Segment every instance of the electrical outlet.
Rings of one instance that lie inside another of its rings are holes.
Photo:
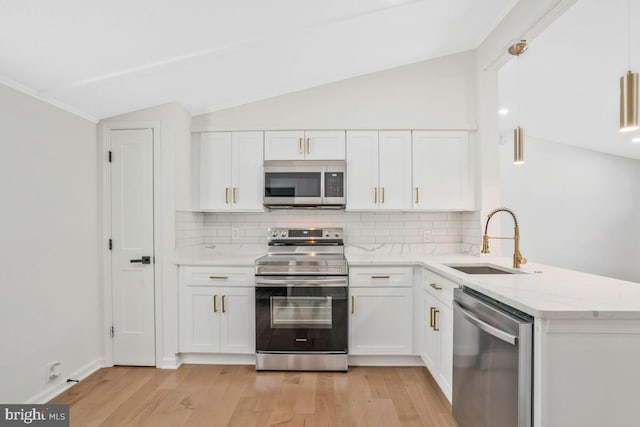
[[[423,242],[425,243],[429,243],[433,242],[433,239],[431,230],[425,230],[423,233]]]
[[[62,370],[62,362],[52,362],[46,366],[46,381],[47,383],[52,381],[56,379],[61,376]]]
[[[239,240],[240,238],[240,232],[239,228],[232,228],[231,231],[232,231],[231,236],[232,240]]]

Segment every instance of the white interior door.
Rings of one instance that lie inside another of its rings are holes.
[[[153,129],[137,129],[135,130],[111,130],[110,137],[112,156],[111,170],[112,264],[113,328],[113,364],[125,365],[155,366],[154,290],[153,213]]]

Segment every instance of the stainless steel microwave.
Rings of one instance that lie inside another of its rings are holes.
[[[342,160],[323,161],[317,160],[306,160],[302,161],[292,160],[286,161],[278,160],[264,161],[264,197],[263,202],[266,207],[277,208],[309,207],[343,209],[346,203],[346,162]]]

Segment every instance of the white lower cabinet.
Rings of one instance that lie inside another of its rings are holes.
[[[422,291],[422,325],[423,329],[422,358],[426,366],[440,387],[447,398],[451,401],[452,389],[453,341],[453,312],[452,299],[453,289],[458,286],[447,279],[424,269],[424,283]]]
[[[410,267],[406,268],[390,267],[387,272],[384,267],[368,268],[355,267],[350,269],[350,287],[349,291],[351,300],[350,337],[349,354],[354,355],[411,355],[413,350],[413,304],[412,271]],[[406,277],[406,281],[396,280],[402,277]]]
[[[184,353],[218,353],[249,354],[255,352],[255,317],[254,313],[255,299],[255,290],[253,286],[209,286],[195,285],[182,282],[180,296],[181,301],[180,326],[180,351]],[[188,267],[181,274],[181,278],[193,276],[193,272]],[[216,271],[211,277],[215,280],[225,280],[220,278],[225,276]]]

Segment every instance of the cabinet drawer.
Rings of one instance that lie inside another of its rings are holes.
[[[349,274],[349,286],[352,287],[411,287],[413,278],[412,267],[351,267]]]
[[[254,286],[254,268],[236,267],[184,267],[181,272],[181,284],[188,286],[210,286],[214,285],[227,286]]]
[[[424,289],[437,298],[450,305],[453,299],[453,290],[459,286],[452,281],[430,271],[425,269],[424,272]]]

